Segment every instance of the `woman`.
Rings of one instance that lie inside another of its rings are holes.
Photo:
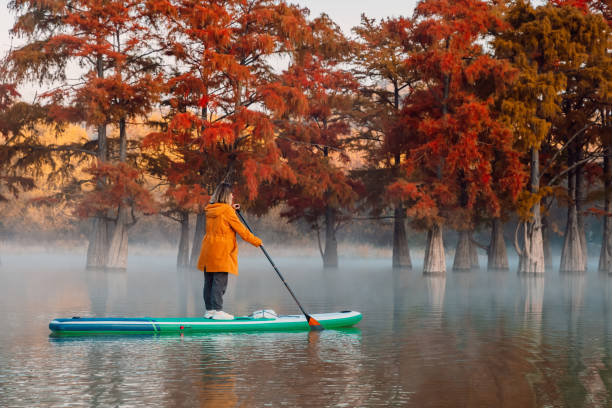
[[[241,222],[234,211],[240,208],[239,204],[233,204],[233,196],[230,183],[221,183],[216,189],[211,198],[210,203],[205,209],[206,213],[206,231],[203,241],[197,267],[204,272],[205,280],[203,293],[206,310],[205,317],[219,320],[235,318],[222,310],[223,302],[223,296],[226,290],[228,281],[228,273],[238,275],[237,257],[238,253],[236,238],[236,232],[244,240],[255,246],[260,246],[262,241],[251,233]]]

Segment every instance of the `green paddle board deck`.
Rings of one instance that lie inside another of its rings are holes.
[[[216,320],[200,317],[152,318],[148,317],[136,318],[90,318],[84,317],[60,318],[52,320],[49,325],[50,330],[58,334],[109,334],[113,333],[122,334],[170,333],[210,332],[233,331],[279,331],[310,330],[304,315],[286,315],[275,318],[268,318],[236,317],[230,320]],[[354,311],[341,311],[343,312],[316,314],[311,315],[326,329],[350,327],[362,320],[361,313]]]

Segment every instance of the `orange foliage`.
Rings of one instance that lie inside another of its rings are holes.
[[[156,205],[148,189],[143,186],[142,179],[142,172],[125,163],[120,163],[116,165],[112,165],[107,163],[98,162],[86,171],[93,176],[93,182],[98,186],[95,190],[85,193],[83,199],[76,210],[77,214],[82,217],[87,217],[114,210],[122,206],[130,205],[133,209],[144,212],[146,214],[154,214],[157,210]]]
[[[475,0],[427,0],[418,4],[415,17],[417,22],[409,38],[419,51],[412,54],[405,62],[408,68],[420,74],[423,85],[405,99],[402,120],[403,147],[409,152],[403,167],[405,180],[393,184],[389,190],[391,194],[407,201],[409,214],[421,225],[430,226],[434,223],[450,222],[456,228],[472,227],[480,219],[500,216],[501,200],[515,202],[526,180],[526,176],[513,145],[513,135],[497,117],[494,104],[496,94],[515,78],[515,74],[507,62],[493,59],[482,50],[479,39],[491,30],[503,29],[504,25],[491,10],[487,2]]]

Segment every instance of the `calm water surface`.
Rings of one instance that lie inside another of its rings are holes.
[[[255,406],[371,407],[376,406],[454,407],[612,407],[612,277],[596,273],[594,265],[586,274],[566,275],[551,271],[544,277],[521,277],[513,272],[489,272],[485,270],[424,277],[417,266],[414,271],[392,270],[387,259],[342,259],[339,270],[323,271],[317,258],[276,258],[277,264],[308,311],[314,313],[350,309],[362,311],[364,319],[356,328],[318,333],[226,333],[177,336],[125,336],[50,338],[47,324],[54,317],[89,316],[193,316],[203,314],[202,275],[195,271],[176,272],[173,256],[131,256],[127,273],[83,271],[84,257],[73,255],[3,255],[0,271],[0,406],[208,406],[212,407]],[[297,308],[264,257],[241,257],[241,277],[231,279],[225,299],[227,311],[240,315],[265,307],[281,313],[297,313]]]

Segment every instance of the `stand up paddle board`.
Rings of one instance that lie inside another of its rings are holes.
[[[84,317],[62,318],[55,319],[50,322],[49,327],[54,333],[69,334],[112,334],[179,333],[229,331],[276,331],[309,330],[309,325],[304,315],[282,315],[275,318],[246,316],[227,320],[217,320],[201,317],[191,318],[187,317],[179,318],[152,318],[148,317],[136,318],[88,318]],[[311,315],[326,329],[331,329],[349,327],[354,325],[362,319],[361,313],[354,311],[341,311],[343,312],[316,314]]]

